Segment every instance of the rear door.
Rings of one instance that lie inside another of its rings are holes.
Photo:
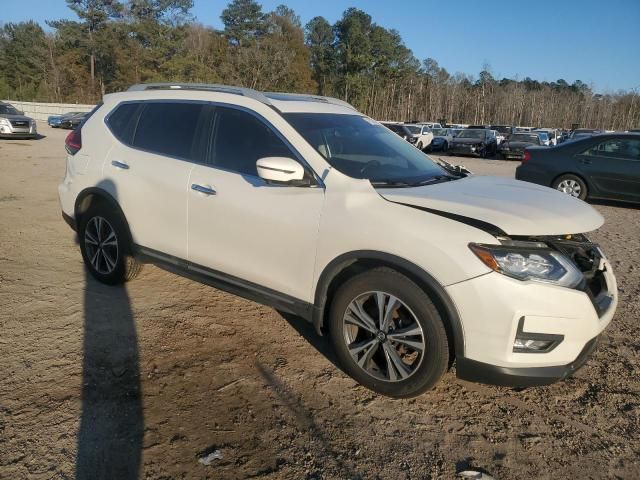
[[[577,155],[580,168],[586,175],[588,180],[596,187],[598,196],[633,201],[640,200],[640,140],[621,137],[601,141],[583,152]]]
[[[141,246],[180,258],[187,258],[187,201],[189,177],[195,161],[201,161],[204,155],[202,135],[198,134],[202,121],[206,116],[207,105],[198,102],[153,101],[120,104],[105,120],[118,140],[110,151],[104,167],[106,180],[114,182],[116,198],[128,221],[134,242]]]
[[[324,199],[324,189],[318,186],[304,187],[283,186],[268,184],[257,175],[256,160],[266,157],[290,157],[304,163],[302,159],[276,130],[262,118],[250,112],[231,106],[216,106],[207,165],[196,165],[191,173],[188,201],[189,223],[188,229],[189,259],[196,269],[200,266],[221,273],[306,301],[310,301],[320,215]]]

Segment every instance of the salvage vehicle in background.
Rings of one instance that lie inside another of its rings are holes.
[[[554,146],[561,142],[559,142],[560,133],[559,130],[551,128],[539,128],[541,129],[536,129],[532,131],[535,132],[542,132],[546,133],[549,139],[549,144],[550,146]]]
[[[541,146],[542,144],[539,136],[533,133],[524,133],[515,133],[510,136],[508,140],[505,141],[498,146],[498,150],[499,158],[509,160],[523,160],[525,149],[528,147],[537,146]]]
[[[529,133],[536,135],[540,138],[541,145],[546,146],[550,146],[550,139],[547,132],[538,130],[533,130]]]
[[[497,141],[498,145],[499,145],[510,137],[514,132],[514,126],[506,125],[491,125],[491,129],[497,131]]]
[[[401,123],[389,122],[381,122],[381,124],[411,144],[415,144],[417,137],[412,134],[408,127]]]
[[[85,112],[79,112],[69,112],[59,115],[52,115],[47,118],[47,124],[53,128],[60,128],[62,123],[71,118],[84,113]]]
[[[495,131],[487,129],[462,129],[457,136],[452,139],[449,145],[449,155],[474,155],[482,158],[486,158],[497,153],[497,141]]]
[[[80,251],[89,274],[105,284],[119,284],[135,276],[144,260],[188,277],[311,321],[318,333],[328,332],[339,363],[356,381],[379,393],[395,397],[412,397],[434,386],[454,361],[459,378],[502,385],[527,386],[547,384],[569,376],[586,361],[615,312],[618,295],[612,268],[600,249],[582,234],[600,228],[604,218],[590,205],[552,190],[508,179],[469,175],[445,163],[439,164],[345,102],[334,98],[280,93],[272,94],[231,86],[173,84],[136,85],[126,92],[104,95],[104,102],[67,139],[66,172],[58,190],[64,220],[76,230]]]
[[[428,148],[429,151],[438,151],[447,152],[450,144],[454,136],[453,129],[439,128],[434,128],[430,130],[433,136],[433,140]]]
[[[433,133],[431,131],[430,127],[420,124],[407,124],[403,125],[411,132],[411,134],[416,140],[412,142],[418,149],[423,150],[429,147],[434,137]]]
[[[23,113],[8,103],[0,101],[0,138],[4,138],[8,139],[13,138],[28,139],[38,137],[36,121]]]
[[[83,122],[87,115],[87,112],[74,112],[74,113],[66,115],[61,119],[59,127],[67,129],[74,129],[80,125]]]
[[[640,134],[627,133],[592,135],[561,144],[554,148],[527,148],[522,164],[515,170],[517,179],[552,187],[571,196],[584,200],[589,199],[612,200],[635,202],[640,202]]]

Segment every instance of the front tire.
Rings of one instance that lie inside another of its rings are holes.
[[[579,177],[571,174],[564,174],[557,178],[553,183],[552,187],[557,190],[579,199],[584,200],[587,198],[588,190],[586,183]]]
[[[447,370],[449,357],[448,340],[442,319],[428,295],[410,279],[395,271],[387,268],[377,268],[357,275],[345,282],[338,290],[331,305],[329,324],[332,342],[340,363],[348,374],[362,385],[378,393],[397,398],[406,398],[416,396],[433,387]]]
[[[141,269],[141,264],[133,258],[129,232],[125,222],[120,215],[102,203],[98,203],[90,206],[88,210],[81,215],[78,231],[78,237],[82,255],[85,265],[93,277],[103,283],[111,285],[120,284],[135,277]]]

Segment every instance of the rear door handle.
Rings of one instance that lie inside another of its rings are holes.
[[[115,168],[126,170],[130,168],[128,164],[115,160],[114,160],[111,162],[112,166],[117,167]]]
[[[191,184],[191,189],[200,193],[202,193],[206,195],[215,195],[216,193],[217,192],[213,189],[209,187],[204,186],[197,184]]]

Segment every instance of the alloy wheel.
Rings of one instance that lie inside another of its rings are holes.
[[[423,330],[415,315],[404,302],[392,295],[381,291],[372,291],[360,295],[350,302],[343,316],[344,339],[353,361],[365,372],[376,379],[391,382],[403,381],[413,375],[422,362],[426,346]]]
[[[85,228],[84,240],[87,258],[94,269],[99,273],[103,275],[109,275],[115,270],[118,260],[118,240],[115,231],[109,222],[104,217],[96,216],[90,219]]]
[[[557,187],[557,190],[576,198],[580,196],[582,189],[580,185],[577,181],[570,179],[565,179],[560,182]]]

